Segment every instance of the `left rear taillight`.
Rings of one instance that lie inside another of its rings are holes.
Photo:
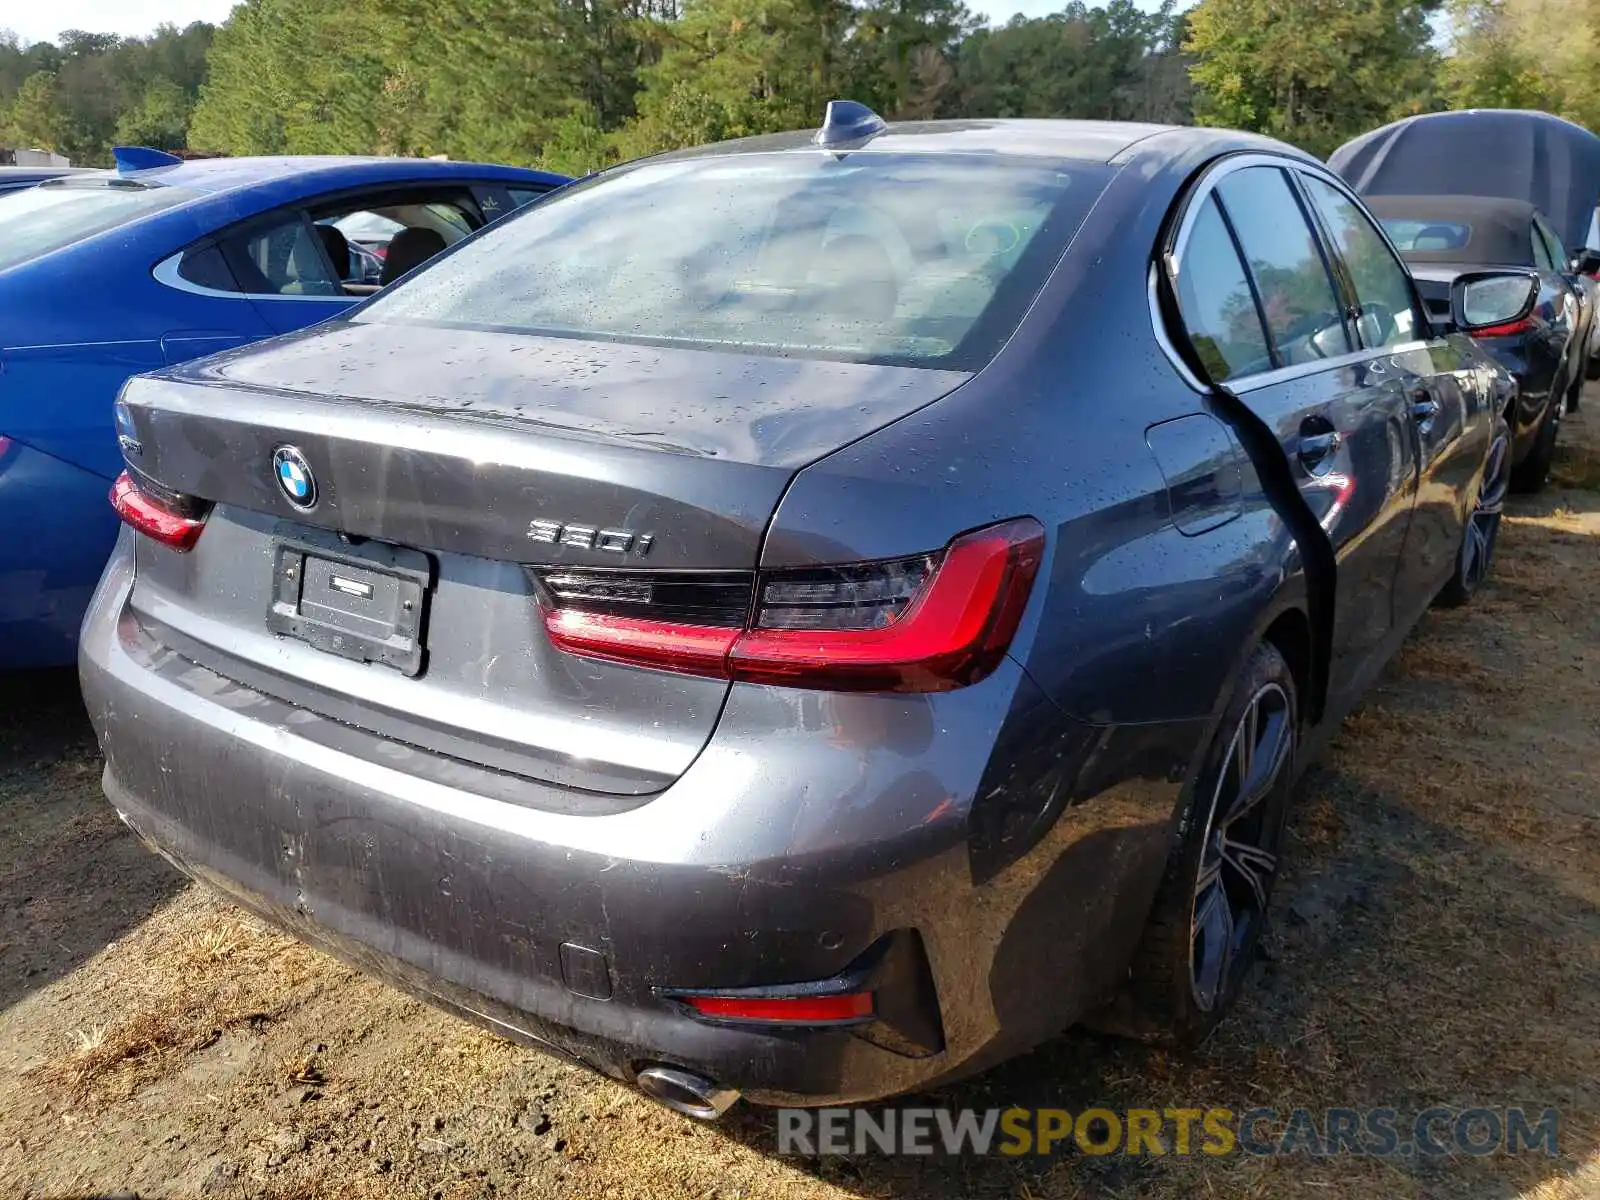
[[[921,692],[948,690],[974,683],[991,673],[1004,656],[1018,627],[1043,555],[1044,531],[1036,520],[1020,517],[956,537],[941,550],[902,558],[818,568],[770,570],[757,575],[690,575],[636,571],[549,569],[536,572],[546,594],[545,624],[552,642],[565,652],[614,662],[713,677],[827,690]]]
[[[193,548],[204,528],[206,506],[190,498],[158,490],[154,484],[136,479],[125,469],[116,479],[110,492],[111,504],[124,522],[140,533],[179,551],[187,551]]]

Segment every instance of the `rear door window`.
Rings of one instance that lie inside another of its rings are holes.
[[[195,198],[197,194],[186,188],[132,184],[128,181],[52,182],[0,194],[0,271]]]
[[[307,296],[340,300],[372,293],[388,280],[383,272],[388,248],[395,237],[409,229],[423,229],[431,247],[441,249],[471,234],[483,221],[467,189],[456,186],[446,189],[369,191],[329,203],[309,202],[306,208],[287,209],[234,228],[217,239],[191,247],[178,258],[177,273],[180,278],[204,289],[260,296]]]
[[[347,295],[366,295],[426,261],[445,248],[468,236],[486,221],[477,201],[464,188],[456,187],[444,193],[390,192],[315,206],[311,213],[329,257],[338,271],[341,290]],[[390,259],[391,246],[400,245],[396,258]]]
[[[1359,315],[1357,325],[1363,343],[1368,349],[1399,344],[1429,335],[1426,322],[1419,316],[1409,273],[1371,220],[1347,195],[1318,177],[1301,174],[1309,196],[1318,211],[1355,292]]]
[[[1351,347],[1344,321],[1344,307],[1318,242],[1285,173],[1276,167],[1252,167],[1232,172],[1223,178],[1215,190],[1229,218],[1253,280],[1278,363],[1285,366],[1313,362],[1349,352]]]
[[[1205,198],[1183,250],[1177,277],[1177,295],[1187,337],[1214,382],[1271,369],[1273,365],[1265,330],[1243,265],[1213,195]]]
[[[254,294],[336,297],[342,294],[338,280],[334,278],[317,236],[302,212],[295,212],[270,225],[235,235],[224,243],[224,252],[240,285],[247,292]]]

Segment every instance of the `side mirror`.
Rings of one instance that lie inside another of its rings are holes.
[[[1572,273],[1593,276],[1600,275],[1600,250],[1590,248],[1586,248],[1577,252],[1573,257],[1571,265]]]
[[[1536,271],[1496,270],[1464,273],[1453,280],[1450,296],[1452,321],[1458,331],[1472,333],[1498,326],[1520,322],[1531,314],[1539,296],[1539,277]]]

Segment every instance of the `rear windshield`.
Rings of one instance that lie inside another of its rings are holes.
[[[1471,239],[1471,225],[1459,222],[1403,218],[1381,218],[1382,224],[1397,248],[1401,253],[1412,252],[1445,251],[1464,249]]]
[[[404,322],[854,361],[975,369],[990,358],[1014,329],[1113,170],[1101,164],[958,155],[829,154],[751,154],[651,163],[574,187],[495,226],[354,314],[359,321]]]
[[[97,182],[91,183],[46,183],[0,195],[0,270],[4,270],[154,212],[166,209],[193,197],[197,193],[181,188],[119,185]]]

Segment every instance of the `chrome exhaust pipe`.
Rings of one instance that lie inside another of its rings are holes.
[[[639,1071],[635,1083],[645,1095],[675,1112],[703,1121],[714,1121],[741,1097],[738,1090],[726,1088],[687,1069],[658,1065]]]

